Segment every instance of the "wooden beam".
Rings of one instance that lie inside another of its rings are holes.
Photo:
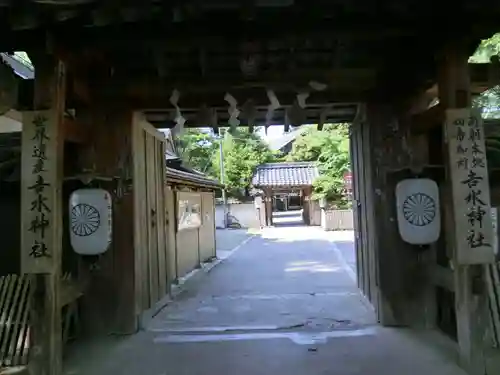
[[[88,143],[90,135],[88,129],[84,125],[79,123],[75,120],[71,118],[65,117],[63,127],[64,137],[65,141],[67,141],[80,144],[84,144]]]
[[[182,96],[179,104],[183,110],[187,108],[199,108],[202,103],[210,107],[221,107],[226,108],[227,104],[224,100],[225,93],[229,90],[238,101],[243,103],[248,99],[252,99],[256,107],[269,105],[269,100],[266,94],[266,88],[272,88],[283,105],[291,105],[296,98],[297,90],[304,87],[308,83],[303,78],[301,84],[299,77],[294,74],[285,76],[281,73],[280,78],[266,77],[270,79],[244,81],[197,80],[189,82],[178,82],[182,87]],[[90,87],[91,83],[78,75],[73,81],[72,92],[68,93],[68,100],[78,100],[85,103],[94,100],[102,101],[104,99],[115,101],[118,97],[126,100],[128,105],[136,109],[161,109],[170,108],[169,99],[175,85],[171,82],[166,82],[151,76],[136,77],[133,81],[126,77],[122,80],[105,82],[94,82],[94,88]],[[341,69],[336,71],[329,70],[322,73],[326,75],[332,72],[337,72],[329,79],[334,79],[338,76],[342,78],[344,83],[339,86],[339,82],[335,81],[333,85],[323,92],[311,92],[308,104],[321,104],[335,102],[348,102],[353,103],[367,100],[369,89],[374,87],[373,77],[377,73],[372,69]],[[490,73],[492,64],[469,64],[472,83],[472,93],[478,94],[495,85]],[[32,108],[33,80],[22,80],[19,84],[19,98],[15,109],[22,110],[28,110]],[[89,94],[93,89],[98,91],[99,96],[93,96]],[[103,85],[114,87],[107,89],[103,89]],[[77,75],[82,68],[78,67]],[[437,88],[434,93],[437,97]]]
[[[349,122],[353,121],[356,113],[356,104],[345,103],[345,104],[332,105],[328,104],[324,105],[310,105],[303,110],[305,117],[305,123],[317,123],[323,113],[323,123]],[[267,106],[258,107],[252,124],[242,121],[240,126],[246,126],[256,124],[277,125],[289,124],[286,113],[290,107],[284,105],[280,108],[275,110],[272,121],[267,122]],[[146,111],[145,114],[148,121],[158,128],[167,128],[174,125],[171,119],[175,116],[173,108],[172,110],[156,111]],[[181,111],[186,121],[185,127],[202,127],[207,126],[207,122],[197,122],[196,110],[186,109]],[[227,108],[214,108],[221,123],[226,123],[229,118]],[[326,113],[323,109],[326,105],[329,109]]]
[[[470,91],[472,95],[477,95],[482,93],[490,88],[500,84],[500,74],[495,73],[500,70],[497,60],[491,63],[473,64],[468,64],[468,69],[471,82],[470,87]],[[416,135],[425,133],[438,126],[442,126],[444,119],[444,113],[445,111],[443,105],[439,104],[420,112],[412,115],[410,120],[412,123],[411,127],[412,133]],[[438,90],[437,84],[428,91],[437,96],[439,95]]]
[[[284,132],[289,132],[290,128],[290,123],[288,115],[288,111],[289,110],[285,109],[285,114],[283,124],[284,122]]]
[[[314,97],[328,97],[328,101],[356,101],[345,98],[346,94],[355,94],[358,99],[366,92],[376,87],[376,71],[372,69],[349,69],[321,70],[316,67],[308,70],[302,69],[288,72],[278,71],[258,75],[250,80],[242,75],[230,75],[224,72],[220,75],[211,74],[209,78],[196,78],[190,72],[183,78],[179,73],[169,80],[161,80],[155,75],[147,75],[130,77],[130,72],[126,70],[120,76],[116,72],[113,79],[108,82],[97,81],[93,84],[98,89],[102,96],[113,98],[120,96],[142,100],[144,103],[151,102],[153,104],[145,104],[143,108],[160,107],[165,104],[156,104],[159,100],[169,98],[174,88],[180,89],[182,96],[181,102],[186,103],[191,102],[194,107],[204,103],[210,107],[216,107],[225,104],[223,99],[226,92],[230,91],[233,96],[237,98],[240,104],[251,98],[255,106],[270,104],[265,90],[272,87],[281,102],[291,104],[296,97],[297,92],[308,88],[308,83],[313,77],[329,85],[326,91],[312,92],[307,102],[314,102]],[[280,96],[291,97],[285,101]]]
[[[428,132],[433,128],[438,126],[442,126],[444,119],[444,111],[442,106],[438,104],[422,112],[416,114],[411,117],[411,127],[412,133],[416,135]]]
[[[171,15],[158,15],[155,20],[150,18],[147,22],[141,22],[130,24],[112,25],[108,27],[94,28],[90,27],[82,28],[76,23],[72,23],[60,28],[61,35],[69,46],[72,42],[76,50],[89,46],[94,46],[101,48],[112,45],[118,48],[141,45],[146,42],[151,45],[157,44],[161,46],[180,45],[206,46],[233,42],[244,38],[251,33],[252,39],[258,42],[273,39],[305,40],[314,38],[320,40],[335,40],[347,38],[350,40],[363,38],[368,41],[386,41],[391,38],[418,35],[418,30],[409,28],[409,24],[397,21],[400,26],[407,26],[395,28],[387,24],[387,19],[376,28],[371,19],[369,30],[361,22],[359,27],[353,27],[343,16],[340,22],[336,22],[331,19],[318,18],[317,15],[293,14],[280,12],[277,19],[275,14],[271,17],[260,17],[254,22],[246,23],[244,28],[241,27],[241,20],[237,17],[233,18],[220,14],[210,13],[210,16],[182,22],[166,22],[166,17],[171,18]],[[218,21],[224,23],[230,31],[222,35],[209,32]],[[29,36],[34,34],[27,33],[22,41],[29,44]],[[282,26],[284,24],[294,24],[293,30]],[[359,16],[355,16],[359,22]]]

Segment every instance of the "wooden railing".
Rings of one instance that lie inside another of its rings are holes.
[[[28,360],[29,340],[28,311],[29,295],[30,291],[29,284],[29,280],[28,276],[9,275],[0,277],[0,367],[15,366],[25,365]]]
[[[0,368],[4,367],[21,366],[28,364],[29,352],[29,311],[30,289],[30,278],[26,275],[21,276],[12,274],[0,277]],[[61,308],[65,308],[62,324],[63,332],[63,342],[67,342],[69,338],[70,325],[72,319],[77,319],[78,326],[78,314],[77,301],[83,294],[83,287],[73,281],[69,273],[66,273],[61,280]]]

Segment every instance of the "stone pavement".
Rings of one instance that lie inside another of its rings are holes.
[[[172,303],[157,315],[146,331],[129,338],[112,343],[106,355],[86,356],[85,364],[69,364],[67,374],[120,375],[208,375],[214,374],[255,375],[273,374],[308,375],[332,374],[339,375],[453,375],[464,375],[458,367],[442,358],[439,352],[417,340],[405,330],[385,329],[378,327],[372,310],[359,293],[355,285],[351,258],[346,257],[353,248],[348,249],[349,234],[334,234],[323,232],[320,228],[284,227],[266,229],[258,236],[252,238],[210,272],[197,280]],[[335,247],[337,240],[345,245]]]
[[[244,229],[216,229],[216,239],[217,257],[220,259],[225,259],[236,248],[247,240],[253,236],[248,230]]]

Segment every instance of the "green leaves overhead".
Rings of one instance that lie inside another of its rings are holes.
[[[218,141],[214,138],[213,134],[196,129],[186,129],[177,141],[177,147],[179,154],[185,165],[191,168],[207,174],[212,175],[212,161],[214,153],[218,150]]]
[[[287,158],[290,161],[317,161],[321,175],[314,183],[314,192],[316,198],[325,198],[332,204],[338,207],[345,207],[348,203],[344,188],[344,182],[343,177],[344,173],[350,170],[348,124],[326,125],[323,130],[319,131],[314,127],[309,128],[300,136],[296,139],[291,152]]]
[[[202,172],[215,179],[220,179],[220,157],[219,146],[222,141],[224,157],[224,182],[230,196],[240,197],[249,188],[253,174],[257,166],[263,163],[274,161],[274,155],[260,137],[254,133],[250,133],[245,129],[234,129],[225,133],[222,139],[217,137],[213,134],[197,129],[187,129],[180,137],[178,143],[181,156],[185,165]]]
[[[224,166],[224,181],[230,195],[235,196],[243,195],[249,189],[252,177],[257,166],[261,164],[274,161],[274,155],[260,137],[254,133],[249,133],[246,131],[238,129],[226,134],[223,140]],[[214,158],[213,169],[218,177],[220,174],[220,156],[217,152]]]

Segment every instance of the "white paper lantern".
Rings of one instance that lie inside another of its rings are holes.
[[[112,234],[112,199],[110,194],[106,191],[102,189],[81,189],[75,191],[71,194],[69,204],[70,226],[70,238],[71,244],[75,252],[82,255],[96,255],[104,253],[108,249],[111,242]]]
[[[416,245],[421,245],[433,243],[437,241],[439,237],[441,228],[441,223],[439,201],[439,188],[435,181],[428,179],[407,179],[398,183],[396,187],[396,196],[398,227],[400,235],[405,242]]]

